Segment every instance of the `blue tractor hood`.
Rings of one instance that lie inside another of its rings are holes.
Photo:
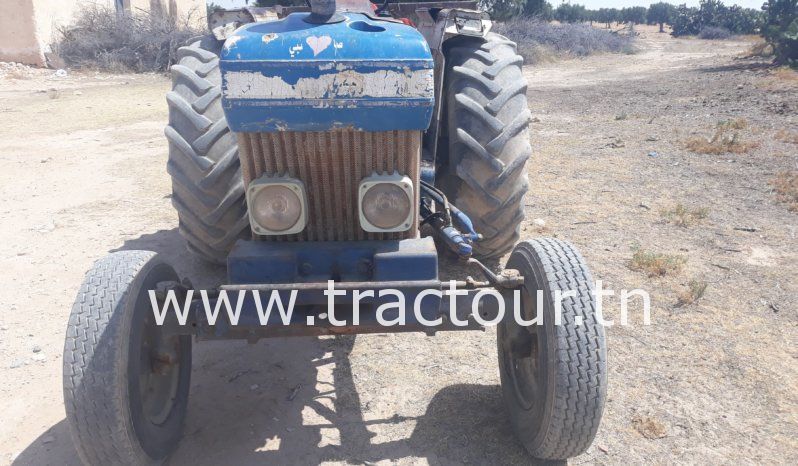
[[[341,13],[345,21],[331,24],[312,24],[303,20],[309,13],[293,13],[280,20],[248,24],[238,29],[226,42],[221,53],[222,93],[223,108],[230,128],[237,132],[324,131],[341,128],[366,131],[425,130],[429,126],[434,102],[434,64],[428,44],[420,33],[412,27],[395,22],[375,20],[361,13]]]

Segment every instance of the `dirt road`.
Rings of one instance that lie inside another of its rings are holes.
[[[734,59],[748,44],[674,39],[650,33],[640,40],[638,55],[600,56],[527,68],[536,155],[529,167],[532,189],[528,197],[526,236],[553,235],[573,241],[582,251],[597,277],[614,290],[646,288],[652,295],[652,325],[646,327],[633,305],[629,325],[608,328],[610,390],[603,422],[593,447],[572,463],[792,463],[798,452],[798,216],[776,201],[769,181],[781,170],[798,168],[798,146],[776,138],[779,129],[798,126],[798,81],[780,76],[759,61]],[[199,287],[213,286],[223,280],[223,271],[206,267],[189,257],[177,232],[165,163],[166,77],[77,74],[58,79],[43,70],[23,79],[0,78],[0,456],[0,464],[79,464],[64,419],[61,389],[61,354],[67,315],[85,270],[108,251],[149,248],[164,254]],[[196,345],[190,405],[184,439],[171,464],[313,464],[321,462],[367,464],[524,464],[530,462],[514,441],[500,397],[493,330],[480,334],[388,335]],[[746,119],[739,136],[758,146],[743,154],[699,155],[684,149],[687,138],[712,135],[718,120]],[[635,249],[676,255],[686,261],[681,271],[654,278],[627,267]],[[706,214],[681,227],[663,213],[680,205]],[[707,283],[705,295],[692,304],[675,304],[691,281]],[[618,319],[618,299],[608,300],[608,317]]]

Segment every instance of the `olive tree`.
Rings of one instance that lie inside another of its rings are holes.
[[[647,12],[647,20],[649,24],[659,24],[659,33],[664,33],[664,24],[671,24],[676,13],[676,7],[670,3],[660,2],[659,3],[651,4]]]
[[[782,64],[788,64],[794,67],[798,67],[798,0],[768,0],[763,7],[766,13],[765,23],[762,29],[762,35],[773,48],[776,61]]]

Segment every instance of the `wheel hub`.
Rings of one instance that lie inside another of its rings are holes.
[[[144,328],[140,356],[139,389],[144,415],[152,424],[161,425],[167,420],[173,408],[178,389],[180,368],[179,360],[179,336],[165,336],[160,326],[154,325],[149,315],[144,321]]]
[[[515,395],[519,403],[526,409],[532,409],[540,397],[539,385],[541,380],[540,373],[541,363],[539,359],[538,337],[537,333],[526,328],[519,328],[514,337],[510,339],[510,347],[506,353],[508,361],[509,374],[512,380]]]

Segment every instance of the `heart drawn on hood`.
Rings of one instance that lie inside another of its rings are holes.
[[[310,46],[314,53],[314,56],[316,56],[328,47],[332,42],[331,36],[323,36],[319,37],[315,36],[311,36],[306,39],[307,44]]]

